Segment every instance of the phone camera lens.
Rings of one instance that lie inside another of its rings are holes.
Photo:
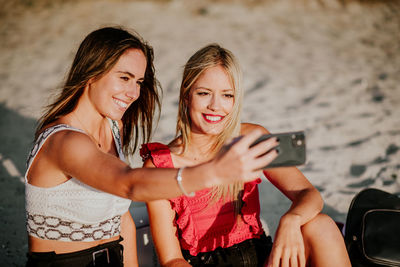
[[[299,139],[297,141],[297,145],[300,146],[303,144],[303,141]]]

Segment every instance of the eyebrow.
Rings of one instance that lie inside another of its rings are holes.
[[[133,78],[135,78],[135,75],[128,71],[117,71],[117,73],[120,73],[125,74]],[[144,80],[144,77],[140,78],[137,80]]]
[[[194,90],[201,89],[203,89],[211,91],[212,89],[206,87],[200,86],[199,87],[195,87]],[[230,91],[234,91],[234,89],[232,88],[228,89],[224,89],[222,90],[223,92]]]

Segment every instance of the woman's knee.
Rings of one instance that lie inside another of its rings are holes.
[[[312,266],[350,266],[350,263],[344,242],[344,240],[339,228],[333,220],[328,216],[324,214],[318,214],[318,215],[302,227],[303,236],[305,244],[306,258],[313,263]]]
[[[330,238],[328,239],[334,238],[338,238],[342,239],[342,237],[339,229],[335,222],[334,222],[332,218],[325,214],[320,213],[302,227],[302,231],[305,238]]]

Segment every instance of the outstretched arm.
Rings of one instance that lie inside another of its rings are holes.
[[[177,169],[138,168],[133,169],[114,156],[100,151],[87,135],[72,131],[60,131],[49,138],[42,150],[44,161],[55,169],[60,170],[68,177],[75,177],[86,184],[103,191],[126,198],[139,201],[149,201],[157,199],[166,199],[178,196],[182,194],[176,182]],[[260,135],[261,131],[252,131],[239,141],[219,154],[211,161],[192,167],[185,168],[182,173],[183,180],[182,185],[188,193],[217,185],[231,183],[239,180],[249,181],[261,175],[259,169],[273,160],[277,156],[275,151],[262,155],[271,147],[275,145],[271,139],[249,149],[250,144],[254,142]]]

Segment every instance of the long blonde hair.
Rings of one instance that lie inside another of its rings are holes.
[[[96,80],[100,78],[110,70],[117,62],[123,53],[129,49],[140,49],[145,55],[147,64],[143,83],[141,87],[140,97],[129,107],[122,117],[123,127],[122,132],[124,153],[133,153],[139,143],[139,134],[141,134],[142,139],[146,142],[150,140],[155,109],[160,108],[159,91],[161,89],[158,82],[155,77],[155,73],[153,63],[153,49],[136,33],[128,31],[119,27],[105,27],[91,32],[82,42],[77,52],[64,85],[56,100],[48,106],[46,111],[40,119],[35,135],[36,138],[45,129],[47,125],[53,122],[74,110],[82,94],[87,83],[92,78]]]
[[[211,145],[210,153],[216,154],[228,140],[240,134],[240,120],[243,92],[241,85],[241,71],[236,59],[230,51],[217,44],[209,44],[198,51],[190,57],[184,68],[182,82],[180,88],[179,106],[176,130],[176,137],[181,136],[183,148],[182,155],[184,155],[190,142],[191,126],[191,120],[188,105],[188,101],[191,88],[204,71],[212,67],[219,66],[223,67],[228,75],[234,90],[234,104],[232,110],[226,118],[226,123],[223,131],[217,137],[215,143]],[[215,187],[212,191],[212,199],[215,200],[228,197],[236,203],[243,188],[243,183],[236,183],[228,185]]]

